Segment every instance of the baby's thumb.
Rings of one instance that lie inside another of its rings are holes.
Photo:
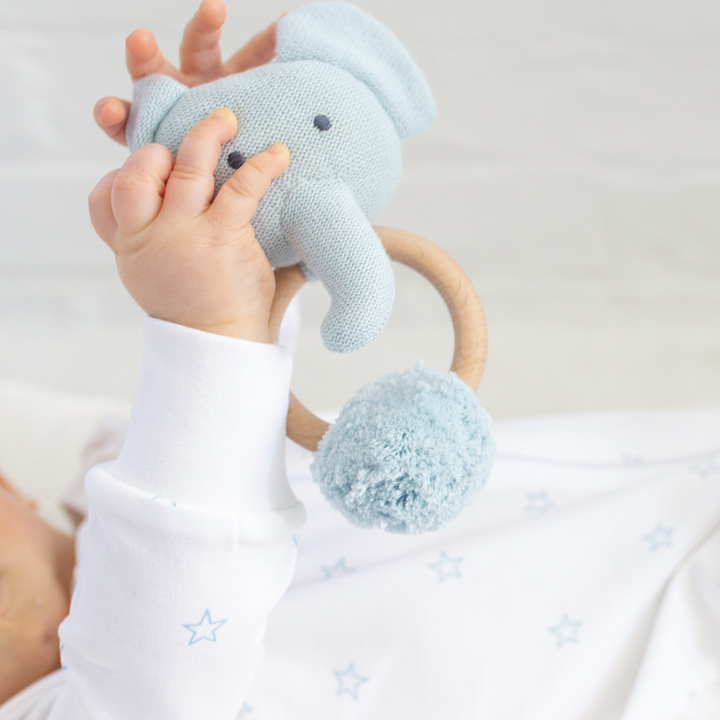
[[[88,199],[88,203],[91,222],[95,230],[102,240],[114,250],[113,242],[118,226],[112,209],[111,200],[112,187],[115,179],[120,169],[111,172],[104,176],[90,194]]]
[[[281,175],[287,167],[289,160],[289,152],[286,146],[280,143],[276,143],[264,151],[248,159],[224,184],[208,211],[213,221],[230,228],[240,229],[250,223],[260,201],[267,192],[273,180]]]

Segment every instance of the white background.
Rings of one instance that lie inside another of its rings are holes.
[[[376,222],[415,231],[447,249],[469,272],[485,304],[490,334],[489,362],[479,395],[495,419],[531,414],[629,407],[670,407],[716,403],[720,398],[720,4],[715,0],[454,0],[362,0],[357,3],[392,29],[408,47],[427,76],[438,103],[439,119],[430,132],[405,142],[405,171],[398,194]],[[131,398],[137,378],[142,341],[141,315],[116,279],[112,255],[94,235],[87,216],[86,196],[101,176],[124,161],[126,150],[112,143],[93,125],[92,106],[104,94],[129,97],[132,88],[124,70],[124,37],[139,26],[152,28],[167,56],[175,61],[182,26],[195,10],[195,0],[1,0],[0,17],[0,378],[89,393]],[[439,367],[449,366],[453,336],[447,314],[430,285],[399,269],[396,308],[387,329],[371,347],[345,357],[323,350],[318,329],[328,303],[320,286],[303,291],[305,323],[296,362],[294,389],[313,408],[340,406],[364,381],[411,366],[418,356]],[[298,2],[229,0],[223,46],[226,54]]]

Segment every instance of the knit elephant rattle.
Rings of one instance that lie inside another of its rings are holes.
[[[289,13],[277,23],[277,61],[192,88],[163,75],[148,75],[135,83],[126,139],[131,151],[149,142],[159,142],[175,154],[188,131],[217,107],[229,107],[238,118],[238,133],[224,145],[215,172],[215,193],[246,159],[279,141],[290,149],[290,165],[261,201],[252,222],[255,236],[275,269],[299,265],[305,278],[321,280],[332,300],[320,332],[327,349],[347,353],[369,344],[383,329],[394,303],[394,280],[389,258],[369,220],[387,204],[397,187],[401,172],[400,140],[424,131],[435,119],[435,104],[425,79],[407,51],[387,28],[353,5],[343,2],[318,2]],[[418,532],[439,527],[463,508],[487,479],[493,449],[486,416],[470,388],[454,375],[419,368],[388,384],[377,383],[382,399],[375,398],[389,423],[372,429],[353,414],[351,400],[335,427],[355,427],[353,443],[329,431],[316,456],[312,472],[327,498],[353,521],[364,526],[381,525],[394,532]],[[358,438],[371,455],[358,457]],[[390,476],[376,470],[391,467]]]
[[[386,205],[397,187],[401,172],[400,139],[422,132],[435,120],[435,105],[427,83],[411,57],[390,31],[353,5],[337,2],[310,4],[280,19],[277,29],[277,61],[191,89],[164,75],[149,75],[135,83],[126,140],[131,151],[151,141],[164,145],[175,154],[190,128],[217,107],[228,107],[238,116],[238,132],[224,147],[214,174],[216,192],[245,159],[280,141],[290,149],[290,163],[283,176],[277,179],[259,205],[252,223],[258,240],[273,268],[302,263],[305,272],[320,279],[331,296],[331,307],[322,325],[323,342],[330,351],[349,352],[365,346],[379,334],[389,317],[394,297],[394,282],[389,260],[368,220]]]

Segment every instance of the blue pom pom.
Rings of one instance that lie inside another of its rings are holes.
[[[495,450],[494,442],[489,430],[489,418],[470,388],[453,373],[439,372],[419,365],[400,375],[386,375],[380,381],[366,385],[346,404],[337,420],[320,442],[311,470],[326,499],[352,522],[362,527],[382,527],[393,533],[418,533],[438,529],[455,517],[470,503],[487,480]]]

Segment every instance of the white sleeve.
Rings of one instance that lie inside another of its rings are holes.
[[[295,535],[305,520],[304,510],[288,486],[284,464],[285,426],[292,359],[282,347],[212,335],[154,319],[147,319],[143,366],[127,437],[119,459],[96,467],[86,477],[89,512],[83,553],[69,615],[60,627],[61,655],[67,682],[52,716],[78,720],[236,719],[261,657],[266,619],[290,583],[296,559]]]

